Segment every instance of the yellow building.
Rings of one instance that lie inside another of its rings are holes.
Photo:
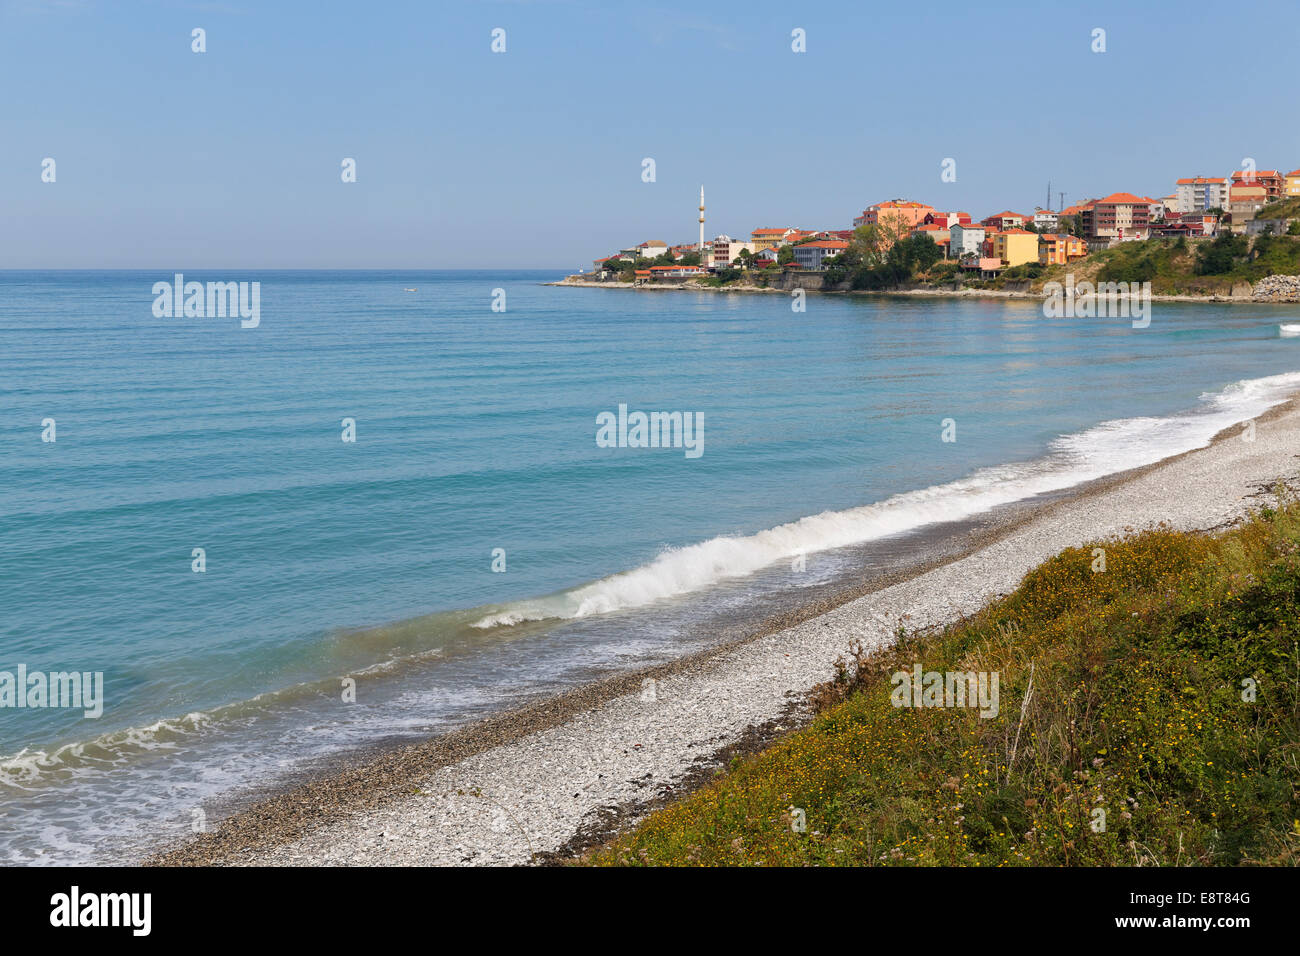
[[[1076,259],[1085,257],[1087,253],[1087,244],[1083,239],[1067,234],[1044,234],[1039,236],[1039,248],[1038,261],[1044,265],[1067,264]]]
[[[1000,258],[1005,266],[1012,267],[1022,264],[1039,262],[1039,237],[1036,233],[1021,229],[1012,229],[995,233],[992,238],[994,257]]]
[[[777,248],[784,243],[786,235],[793,231],[788,228],[759,228],[752,231],[751,236],[751,241],[755,251]]]
[[[1300,196],[1300,169],[1296,169],[1286,174],[1284,178],[1284,185],[1283,192],[1286,197],[1295,197]]]

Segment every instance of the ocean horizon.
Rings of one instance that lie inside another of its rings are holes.
[[[734,624],[853,578],[924,533],[1191,450],[1286,399],[1300,384],[1299,342],[1279,336],[1280,309],[1236,304],[1156,303],[1146,329],[1119,318],[1047,318],[1031,300],[812,296],[798,313],[787,296],[674,291],[657,294],[547,286],[564,270],[179,270],[0,270],[0,588],[6,609],[0,671],[102,673],[102,715],[55,707],[0,708],[0,859],[7,863],[108,863],[183,836],[239,794],[293,780],[325,760],[368,747],[427,738],[508,706],[709,646]],[[208,283],[258,283],[257,320],[208,310]],[[160,305],[157,288],[178,274],[205,285],[199,315]]]

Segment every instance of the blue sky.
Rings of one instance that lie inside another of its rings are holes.
[[[1048,179],[1072,201],[1121,190],[1165,196],[1179,175],[1226,175],[1249,156],[1262,168],[1300,168],[1294,50],[1300,39],[1300,16],[1292,2],[1254,2],[1247,15],[1223,4],[1174,2],[1045,4],[1012,2],[674,4],[601,2],[166,2],[162,0],[0,0],[0,268],[576,268],[621,246],[650,239],[693,241],[698,186],[705,185],[709,234],[745,235],[758,225],[845,229],[866,204],[898,196],[983,215],[1044,204]],[[340,162],[357,161],[357,183],[341,183]],[[491,53],[491,30],[506,29],[506,53]],[[206,29],[207,53],[190,51],[194,27]],[[955,158],[957,182],[940,182],[940,163]],[[1106,29],[1106,53],[1091,52],[1093,28]],[[57,182],[40,182],[45,157],[56,160]],[[807,53],[790,50],[794,28],[806,30]],[[645,156],[656,161],[656,182],[640,179]]]

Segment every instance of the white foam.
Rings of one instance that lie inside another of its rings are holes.
[[[1139,417],[1109,421],[1054,441],[1049,455],[1039,460],[984,468],[953,482],[896,495],[880,502],[842,511],[828,511],[747,536],[721,536],[693,545],[665,550],[649,564],[555,595],[512,603],[474,623],[477,628],[508,626],[531,620],[578,618],[645,606],[737,578],[799,555],[865,543],[933,524],[970,518],[999,506],[1059,490],[1205,446],[1220,430],[1248,419],[1281,402],[1300,387],[1300,372],[1237,382],[1220,392],[1201,395],[1202,406],[1193,413],[1166,417]]]

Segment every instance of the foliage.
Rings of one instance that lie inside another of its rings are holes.
[[[651,814],[639,827],[587,858],[596,865],[1219,865],[1300,863],[1300,658],[1300,507],[1285,501],[1219,537],[1159,529],[1064,551],[1029,573],[1017,590],[970,618],[932,635],[902,633],[894,646],[871,656],[855,648],[818,695],[816,720],[754,757],[741,759],[704,789]],[[959,707],[900,708],[891,704],[892,674],[920,663],[923,670],[998,672],[1000,705],[996,717]]]

